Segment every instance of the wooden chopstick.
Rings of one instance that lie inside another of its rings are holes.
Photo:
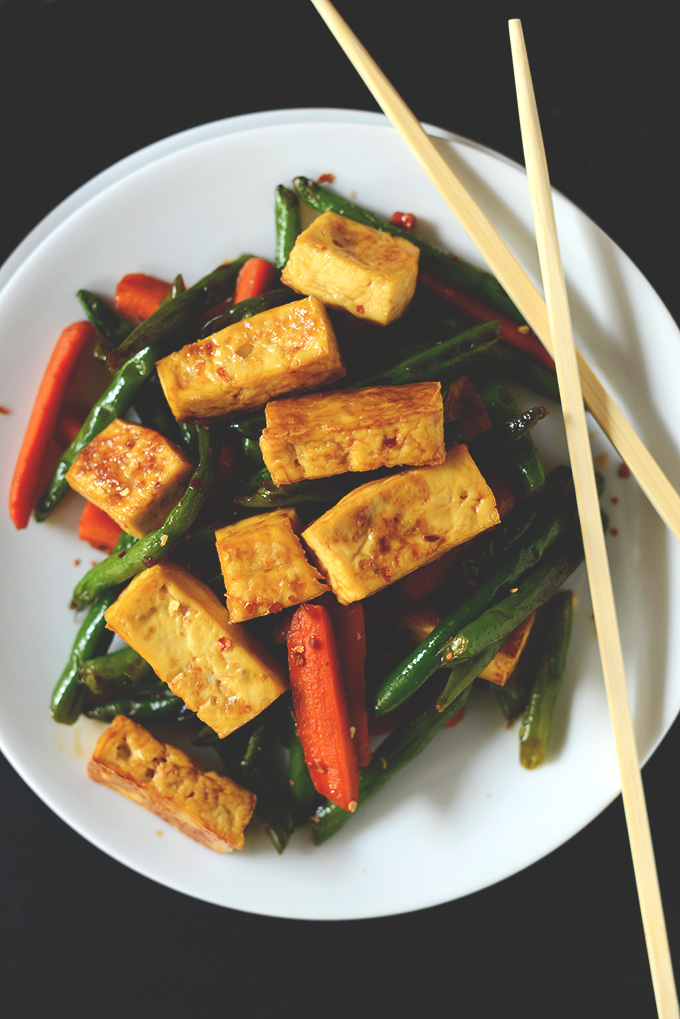
[[[658,1012],[661,1017],[678,1017],[678,1004],[641,777],[629,707],[620,640],[593,465],[556,226],[547,164],[520,20],[511,20],[509,26],[520,121],[542,277],[553,348],[584,545],[586,563],[622,786],[622,794]]]
[[[311,0],[386,115],[448,204],[505,290],[548,351],[553,352],[546,303],[485,215],[423,129],[419,122],[348,26],[328,0]],[[589,409],[670,531],[680,540],[680,497],[612,398],[599,381],[585,359],[576,352],[583,395]]]

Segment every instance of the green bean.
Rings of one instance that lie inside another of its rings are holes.
[[[545,480],[544,470],[537,448],[531,435],[524,435],[513,447],[507,459],[507,463],[518,486],[520,495],[524,497],[542,486]],[[497,377],[490,376],[475,379],[475,386],[483,400],[492,425],[507,422],[517,417],[519,410],[516,402]]]
[[[67,662],[51,695],[51,713],[55,721],[66,724],[73,724],[79,717],[86,689],[79,682],[80,669],[83,661],[103,652],[103,642],[112,640],[113,634],[106,631],[104,613],[117,597],[118,589],[112,589],[103,594],[92,604],[79,628]],[[119,554],[129,547],[134,540],[131,536],[122,533],[115,547],[115,553]]]
[[[496,321],[478,324],[462,332],[408,356],[381,372],[353,381],[348,385],[344,379],[334,388],[362,388],[370,386],[399,385],[425,381],[439,381],[443,384],[449,382],[472,364],[489,354],[496,346],[500,337],[500,324]]]
[[[97,343],[94,353],[99,360],[106,360],[112,348],[117,347],[130,333],[133,327],[126,321],[118,316],[104,300],[89,290],[82,289],[76,294],[89,320],[100,335],[101,341]]]
[[[333,211],[384,232],[403,237],[420,248],[420,266],[454,287],[476,296],[500,312],[522,323],[522,317],[513,303],[494,276],[420,238],[415,234],[400,227],[337,195],[308,178],[300,176],[295,178],[294,185],[296,192],[304,202],[319,212]]]
[[[83,661],[80,668],[80,679],[93,694],[101,695],[112,689],[131,687],[137,688],[151,680],[155,675],[150,665],[131,647],[124,647],[112,653],[98,656]]]
[[[288,775],[291,795],[293,819],[296,825],[303,825],[309,820],[313,813],[318,797],[311,778],[305,759],[301,741],[295,725],[291,738],[289,750],[289,770]]]
[[[73,606],[80,607],[92,601],[109,587],[122,583],[160,560],[193,523],[211,491],[216,475],[219,456],[219,444],[215,441],[212,429],[192,425],[198,432],[199,460],[182,499],[170,512],[161,527],[141,538],[123,554],[115,552],[88,571],[76,586],[73,596]]]
[[[195,718],[194,714],[187,707],[183,700],[167,690],[167,692],[151,693],[145,696],[122,697],[102,703],[85,704],[83,714],[90,718],[109,722],[119,715],[123,715],[140,723],[167,721],[176,722]]]
[[[489,356],[489,362],[500,375],[530,390],[543,398],[556,402],[560,401],[559,389],[556,374],[548,368],[529,355],[506,343],[499,343]]]
[[[280,731],[282,705],[276,703],[264,713],[265,719],[259,717],[217,743],[216,748],[231,777],[256,795],[257,801],[255,811],[278,853],[283,852],[295,827],[287,790],[278,788],[270,756],[274,744]]]
[[[444,711],[474,682],[491,662],[502,646],[503,640],[491,645],[474,657],[458,661],[450,670],[448,679],[436,702],[437,710]]]
[[[575,526],[578,518],[575,496],[572,489],[569,498],[564,498],[541,515],[526,533],[525,542],[512,544],[497,560],[494,567],[477,585],[466,599],[456,606],[432,632],[378,687],[374,695],[373,710],[380,716],[401,705],[442,665],[453,664],[453,652],[450,646],[452,638],[484,613],[510,588],[540,566],[542,560],[552,546]],[[531,614],[529,609],[523,618]],[[451,659],[446,657],[451,651]]]
[[[508,722],[512,721],[522,714],[527,706],[536,675],[541,649],[543,624],[542,619],[547,606],[543,606],[538,610],[526,644],[512,673],[505,685],[493,684],[493,691],[505,718]]]
[[[373,752],[371,763],[360,771],[358,810],[362,808],[369,798],[379,791],[395,773],[421,753],[452,717],[465,707],[472,689],[471,682],[460,696],[444,711],[439,711],[432,697],[427,705],[419,710],[409,719],[397,727]],[[329,801],[325,801],[317,810],[312,819],[314,823],[312,832],[316,845],[323,843],[354,815],[342,809]]]
[[[561,591],[553,597],[546,607],[545,617],[542,621],[542,649],[535,681],[524,715],[520,731],[520,762],[525,768],[533,769],[544,761],[549,745],[552,718],[555,704],[562,681],[572,625],[573,607],[573,594],[569,591]]]
[[[526,499],[515,504],[497,526],[486,531],[479,535],[469,544],[467,554],[462,560],[459,566],[461,576],[470,583],[478,583],[482,576],[493,569],[499,557],[505,553],[524,537],[537,520],[560,500],[569,497],[573,492],[573,484],[571,470],[563,465],[558,465],[548,475],[542,488],[534,492]],[[601,492],[602,478],[599,482]]]
[[[491,645],[507,639],[511,632],[535,610],[549,600],[556,591],[583,561],[583,549],[579,526],[575,526],[565,534],[543,558],[535,568],[519,579],[508,595],[497,602],[447,640],[437,654],[437,664],[443,668],[465,658],[476,656]]]
[[[290,253],[301,228],[298,200],[294,192],[282,185],[278,185],[275,192],[275,250],[274,265],[280,272],[286,264]]]
[[[163,303],[153,314],[136,326],[120,346],[109,353],[108,366],[115,371],[119,370],[127,359],[147,348],[154,347],[160,342],[165,346],[171,344],[175,347],[181,346],[191,338],[198,317],[212,308],[231,294],[239,271],[250,255],[243,255],[233,261],[222,265],[174,298]]]
[[[300,300],[300,295],[286,288],[276,288],[263,294],[248,298],[233,305],[220,312],[203,325],[199,333],[199,338],[205,338],[237,322],[250,318],[267,310],[278,307],[296,300]]]

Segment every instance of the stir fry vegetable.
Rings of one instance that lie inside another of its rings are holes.
[[[54,721],[72,725],[81,714],[113,726],[90,762],[90,773],[221,851],[237,847],[253,810],[280,854],[296,829],[308,826],[317,845],[324,842],[446,727],[474,708],[478,689],[493,686],[500,705],[499,724],[522,717],[520,763],[532,769],[548,756],[551,719],[567,656],[574,597],[560,589],[584,558],[570,470],[564,465],[546,471],[535,438],[557,392],[552,364],[492,275],[420,239],[414,215],[377,216],[303,176],[274,190],[275,251],[268,257],[242,254],[188,287],[181,272],[170,282],[131,271],[119,281],[110,302],[84,288],[76,294],[88,318],[64,331],[38,398],[11,491],[11,515],[20,529],[32,514],[40,523],[72,489],[88,499],[80,519],[80,538],[108,554],[80,578],[71,606],[86,613],[50,702]],[[104,359],[113,374],[62,453],[42,496],[36,490],[46,433],[68,408],[68,379],[85,356]],[[177,740],[214,753],[217,776],[145,731],[158,723],[177,728]],[[520,408],[511,388],[518,379],[540,399]],[[303,231],[301,204],[319,214]],[[219,818],[204,796],[220,798]],[[224,831],[224,810],[236,812]],[[145,760],[147,780],[134,768]]]

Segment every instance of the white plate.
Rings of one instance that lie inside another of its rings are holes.
[[[505,729],[492,698],[478,699],[461,725],[444,733],[326,844],[318,848],[301,832],[278,858],[263,831],[251,829],[245,851],[225,858],[202,848],[140,808],[86,778],[86,761],[101,726],[86,719],[69,728],[50,721],[49,693],[68,655],[77,623],[68,606],[72,587],[92,557],[72,534],[78,507],[67,500],[47,523],[15,533],[4,513],[0,525],[0,559],[3,563],[0,744],[6,756],[35,792],[74,829],[116,859],[163,885],[212,903],[259,914],[302,919],[349,919],[388,915],[435,905],[476,891],[527,867],[564,842],[597,815],[620,790],[584,572],[574,581],[579,600],[566,680],[557,713],[553,754],[543,768],[528,774],[518,763],[517,728]],[[477,263],[477,253],[383,117],[344,111],[285,111],[208,125],[152,146],[97,178],[52,213],[27,239],[0,272],[0,346],[3,366],[0,402],[13,412],[3,417],[3,491],[7,491],[14,461],[45,359],[61,327],[82,315],[74,294],[81,286],[108,294],[126,271],[144,271],[171,279],[180,270],[191,283],[224,259],[247,250],[267,256],[273,251],[273,188],[297,175],[335,174],[337,189],[378,212],[414,211],[424,232]],[[680,436],[676,384],[680,371],[679,331],[653,290],[626,256],[584,215],[558,194],[556,210],[578,344],[677,486],[680,481]],[[609,540],[636,735],[641,757],[646,759],[667,731],[679,711],[680,569],[677,547],[632,481],[617,478],[617,456],[610,450],[605,503],[618,534]],[[515,164],[475,145],[433,129],[440,146],[538,285],[539,279],[525,175]],[[540,442],[548,463],[566,459],[561,422],[556,410],[540,427]],[[608,452],[608,443],[593,426],[594,450]],[[643,590],[642,575],[654,580]]]

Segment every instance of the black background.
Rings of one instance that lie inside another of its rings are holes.
[[[655,1008],[622,808],[619,799],[574,839],[529,870],[463,900],[407,915],[365,921],[312,923],[250,916],[204,904],[155,885],[109,859],[58,820],[0,758],[0,991],[8,1017],[157,1015],[276,1014],[283,1009],[362,1015],[448,1012],[466,1017],[528,1013],[553,1017],[654,1016]],[[282,3],[73,0],[0,0],[1,260],[53,206],[92,176],[142,146],[189,127],[232,115],[275,108],[320,106],[375,110],[375,103],[312,7],[304,0]],[[594,219],[634,259],[678,321],[677,56],[668,4],[651,0],[630,11],[615,2],[479,0],[458,5],[422,0],[413,5],[339,0],[337,7],[418,116],[522,161],[507,29],[508,18],[522,18],[553,184]],[[671,948],[680,953],[678,783],[680,728],[677,723],[643,772]]]

